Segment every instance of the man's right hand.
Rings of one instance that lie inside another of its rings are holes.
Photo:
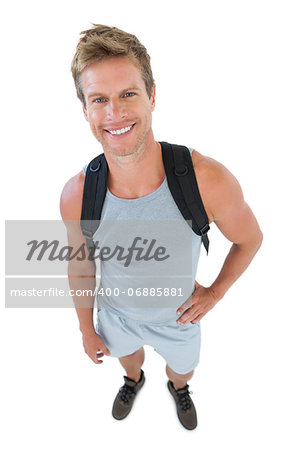
[[[100,359],[105,355],[110,357],[110,353],[109,351],[102,340],[98,334],[95,331],[93,332],[84,333],[82,338],[83,340],[83,344],[85,352],[92,360],[95,364],[100,364],[104,362]]]

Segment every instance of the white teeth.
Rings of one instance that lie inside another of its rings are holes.
[[[113,130],[109,131],[110,134],[115,135],[119,135],[124,134],[129,131],[132,127],[134,125],[130,126],[117,130]]]

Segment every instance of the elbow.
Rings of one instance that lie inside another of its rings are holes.
[[[261,230],[259,230],[258,242],[257,246],[258,245],[257,251],[258,249],[259,251],[260,246],[261,247],[263,240],[263,234]]]
[[[257,253],[261,246],[263,241],[263,234],[259,228],[251,237],[244,241],[240,243],[235,243],[236,246],[244,250],[250,254],[252,254],[252,258]]]
[[[253,242],[254,252],[254,256],[257,253],[261,246],[263,241],[263,234],[261,230],[259,228],[255,241]]]
[[[96,273],[96,268],[95,263],[91,261],[78,262],[71,260],[73,261],[69,261],[68,268],[68,274],[69,278],[75,277],[76,278],[94,278]]]

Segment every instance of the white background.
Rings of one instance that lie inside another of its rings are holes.
[[[299,2],[290,0],[214,1],[82,1],[22,2],[18,0],[5,5],[1,12],[2,198],[1,210],[5,219],[59,219],[59,195],[65,182],[101,151],[83,117],[70,72],[70,64],[81,31],[90,28],[92,22],[116,26],[137,35],[150,52],[157,89],[157,106],[152,120],[156,139],[188,145],[222,162],[240,181],[247,201],[256,215],[264,233],[264,244],[250,267],[226,296],[202,321],[202,347],[200,364],[190,384],[200,423],[194,432],[185,431],[177,420],[173,400],[167,390],[164,361],[148,346],[144,368],[147,380],[130,416],[121,423],[111,417],[112,402],[122,382],[123,370],[117,360],[106,358],[103,365],[95,366],[83,352],[75,311],[71,309],[3,309],[1,314],[2,406],[4,412],[1,439],[6,450],[23,448],[40,449],[152,448],[156,446],[180,449],[196,445],[203,450],[228,449],[299,449],[299,311],[299,162],[299,52]],[[213,281],[229,248],[229,242],[212,226],[210,256],[201,256],[197,280],[207,285]]]

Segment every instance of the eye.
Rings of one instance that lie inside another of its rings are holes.
[[[134,97],[132,96],[137,95],[133,92],[128,92],[124,94],[124,97]]]
[[[103,103],[107,100],[106,99],[101,97],[102,98],[99,98],[95,99],[95,103]]]

